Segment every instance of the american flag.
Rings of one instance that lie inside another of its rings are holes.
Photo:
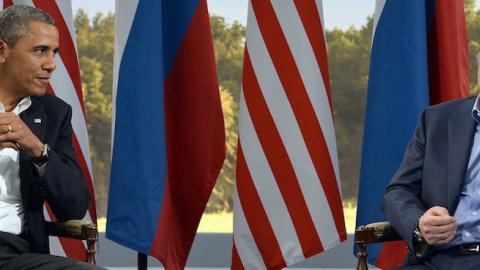
[[[249,4],[240,111],[239,141],[234,211],[234,244],[232,258],[232,269],[280,269],[328,249],[346,239],[342,202],[340,192],[340,179],[332,112],[332,107],[322,13],[322,2],[318,0],[301,0],[267,1],[251,0]]]
[[[72,137],[73,146],[75,150],[78,164],[81,168],[91,195],[91,200],[88,212],[84,219],[91,220],[96,223],[96,212],[92,178],[92,165],[91,165],[88,136],[85,113],[77,53],[75,32],[73,22],[73,16],[71,0],[0,0],[0,7],[5,8],[12,5],[25,5],[34,6],[43,10],[50,14],[54,19],[60,35],[60,50],[59,54],[56,58],[57,67],[51,78],[47,91],[55,95],[71,105],[72,109],[72,125],[74,133]],[[50,242],[51,250],[58,250],[60,255],[66,256],[80,260],[86,260],[85,246],[81,241],[63,238],[51,237]],[[47,207],[46,219],[54,220],[55,218],[49,208]]]

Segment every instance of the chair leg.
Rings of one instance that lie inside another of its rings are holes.
[[[367,259],[367,254],[366,250],[367,244],[365,243],[358,243],[359,249],[358,255],[358,259],[357,270],[368,270]]]
[[[83,229],[86,237],[87,247],[87,262],[91,264],[95,264],[95,257],[96,251],[95,246],[98,239],[98,233],[97,229],[95,225],[91,225],[93,226],[85,226]]]

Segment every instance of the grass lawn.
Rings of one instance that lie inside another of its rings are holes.
[[[233,230],[233,213],[217,213],[215,214],[203,214],[202,218],[199,225],[197,232],[204,233],[231,233]],[[355,228],[356,208],[350,204],[345,204],[344,207],[345,222],[347,231],[347,233],[353,233]],[[100,232],[105,232],[106,219],[107,218],[103,217],[98,219],[98,227]]]

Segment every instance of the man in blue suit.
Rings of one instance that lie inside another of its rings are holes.
[[[49,255],[48,238],[45,231],[46,225],[43,214],[44,201],[48,202],[58,219],[81,219],[85,214],[89,204],[89,194],[82,174],[76,161],[72,145],[71,107],[60,99],[45,93],[50,78],[56,67],[55,56],[59,48],[59,33],[52,18],[42,10],[26,6],[13,6],[0,12],[0,270],[39,269],[51,270],[58,269],[101,269],[98,267],[69,259]]]
[[[411,252],[403,269],[480,269],[480,101],[478,97],[471,97],[428,107],[422,114],[414,135],[408,146],[402,163],[386,190],[383,201],[382,207],[387,217],[397,231],[407,243]]]

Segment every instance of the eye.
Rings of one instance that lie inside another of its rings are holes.
[[[43,47],[38,47],[34,49],[34,52],[37,54],[45,54],[47,52],[47,48]]]

